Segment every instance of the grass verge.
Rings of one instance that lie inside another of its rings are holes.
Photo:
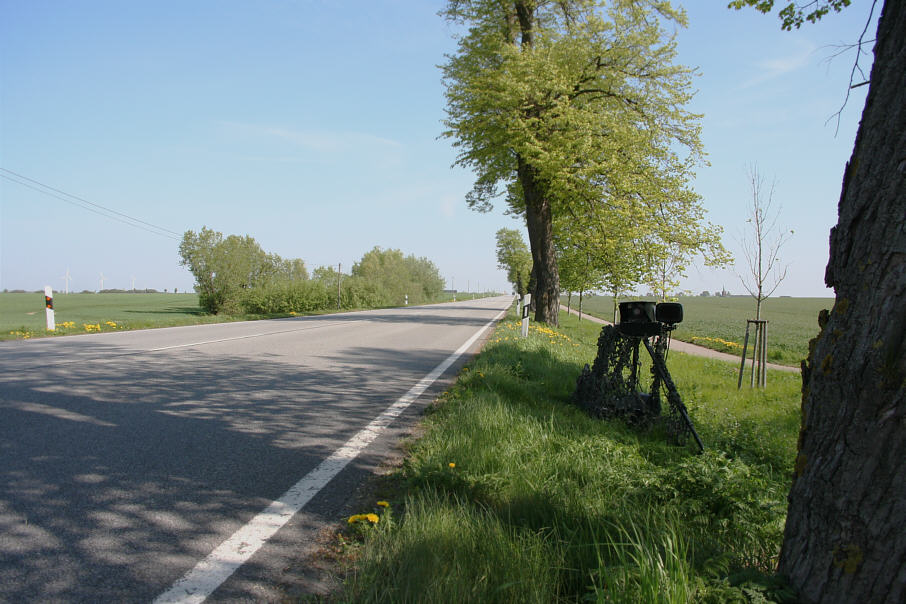
[[[380,495],[390,506],[374,506],[379,522],[354,520],[355,531],[363,537],[349,548],[350,563],[342,599],[355,601],[434,602],[465,601],[498,602],[596,601],[601,602],[717,602],[782,601],[793,596],[771,573],[779,551],[798,426],[799,377],[772,371],[766,391],[736,390],[733,365],[672,353],[667,362],[707,448],[704,454],[670,444],[656,432],[639,433],[618,421],[592,420],[568,402],[581,366],[594,358],[598,327],[562,315],[560,330],[535,325],[527,339],[518,338],[518,325],[511,319],[499,325],[482,353],[465,367],[456,385],[428,410],[424,435],[414,444],[395,481],[403,487]]]

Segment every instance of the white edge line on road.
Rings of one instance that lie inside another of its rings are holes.
[[[324,487],[385,430],[390,423],[395,419],[444,373],[455,361],[465,353],[484,332],[505,314],[505,309],[480,329],[452,354],[364,428],[301,479],[279,498],[237,531],[162,594],[154,600],[154,604],[177,603],[201,603],[210,595],[259,549]]]

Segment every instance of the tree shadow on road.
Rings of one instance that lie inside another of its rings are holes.
[[[71,351],[83,361],[48,365],[43,374],[10,372],[0,378],[0,555],[0,601],[44,600],[145,601],[152,599],[386,408],[449,354],[439,350],[421,350],[404,359],[398,352],[376,348],[351,350],[336,357],[330,370],[316,369],[283,361],[277,354],[260,359],[231,355],[215,356],[194,348],[140,354],[105,343],[108,354],[97,359],[98,343]],[[312,502],[313,509],[336,515],[336,507]],[[356,459],[349,471],[361,471],[371,460]],[[360,368],[363,356],[372,360],[373,368]]]

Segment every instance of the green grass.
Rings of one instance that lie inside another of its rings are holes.
[[[678,298],[684,308],[684,319],[673,335],[678,339],[737,355],[741,353],[748,318],[754,318],[754,300],[749,297],[711,297],[690,296]],[[831,298],[769,298],[762,306],[762,318],[768,320],[768,362],[799,367],[800,361],[808,355],[808,342],[818,334],[817,316],[821,309],[830,309],[835,301]],[[609,321],[613,320],[613,297],[597,295],[583,298],[583,311]],[[578,308],[577,296],[572,297],[572,308]],[[752,332],[749,343],[748,356],[752,354]],[[562,297],[562,303],[566,305],[566,297]]]
[[[799,422],[799,377],[772,371],[766,390],[736,390],[733,364],[670,353],[668,365],[707,449],[699,456],[691,446],[675,446],[658,431],[638,432],[617,421],[593,420],[568,402],[581,366],[594,358],[599,327],[563,316],[561,330],[533,329],[528,339],[517,338],[518,326],[511,320],[499,326],[483,351],[463,371],[456,385],[428,412],[424,436],[414,443],[399,475],[403,489],[377,494],[392,505],[356,548],[342,599],[369,602],[547,602],[584,600],[602,602],[745,602],[759,595],[783,600],[784,586],[771,575],[779,550]]]
[[[66,335],[96,331],[108,331],[173,326],[226,321],[245,318],[240,316],[235,318],[207,315],[198,305],[198,296],[193,293],[174,294],[116,293],[92,294],[88,293],[58,294],[54,295],[54,309],[57,328],[53,335]],[[50,335],[45,332],[45,314],[43,293],[0,293],[0,339],[14,339]],[[73,325],[67,328],[64,323]]]

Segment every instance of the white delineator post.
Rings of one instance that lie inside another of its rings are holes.
[[[531,294],[526,294],[523,296],[522,309],[522,318],[521,333],[522,337],[527,337],[528,333],[529,319],[529,314],[531,307]]]
[[[55,330],[55,322],[53,306],[53,294],[51,286],[45,286],[44,292],[45,296],[46,325],[46,329],[51,331]]]

